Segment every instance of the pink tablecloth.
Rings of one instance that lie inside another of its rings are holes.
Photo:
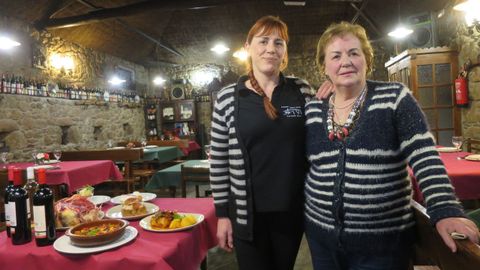
[[[110,179],[114,180],[119,179],[123,179],[123,177],[117,166],[110,160],[96,160],[92,161],[66,161],[51,165],[53,166],[58,166],[58,169],[47,170],[47,184],[53,185],[66,184],[68,188],[68,192],[72,193],[79,188],[88,185],[95,185]],[[24,169],[29,166],[33,166],[33,163],[12,163],[11,165]]]
[[[480,199],[480,162],[476,161],[470,161],[463,159],[457,159],[457,157],[464,157],[470,154],[466,152],[457,152],[453,153],[440,153],[440,157],[445,165],[448,175],[455,190],[455,193],[460,200]],[[414,178],[413,179],[414,199],[419,202],[423,202],[423,197],[420,192],[418,185]],[[413,176],[413,175],[410,170],[410,175]]]
[[[214,212],[213,200],[209,198],[195,199],[174,198],[154,199],[154,203],[162,209],[175,209],[181,212],[202,213],[205,217],[205,221],[189,230],[171,233],[160,233],[145,231],[139,226],[138,221],[130,221],[130,225],[136,228],[139,233],[134,241],[115,249],[95,254],[81,255],[66,255],[58,253],[52,246],[42,247],[37,247],[34,241],[20,246],[13,246],[10,239],[6,237],[5,231],[0,234],[0,268],[7,270],[43,270],[59,269],[70,270],[130,270],[134,269],[145,270],[197,270],[202,260],[206,256],[208,249],[216,246],[216,218]],[[110,208],[111,204],[104,209]]]

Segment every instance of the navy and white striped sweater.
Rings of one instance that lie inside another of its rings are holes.
[[[307,222],[327,241],[334,242],[338,240],[348,249],[364,252],[376,252],[397,249],[412,242],[414,219],[410,203],[412,191],[407,169],[407,164],[411,167],[419,184],[427,205],[427,211],[433,223],[445,217],[463,216],[463,211],[456,198],[442,162],[435,147],[434,141],[426,123],[424,115],[408,89],[401,84],[381,82],[367,81],[368,92],[358,119],[350,135],[343,141],[329,141],[326,123],[328,107],[328,102],[316,100],[306,103],[307,131],[307,154],[311,166],[305,183],[305,213]]]
[[[217,217],[230,217],[236,237],[249,240],[253,239],[252,222],[253,224],[253,199],[249,171],[245,161],[248,157],[248,154],[240,142],[239,144],[240,137],[237,131],[238,127],[238,93],[237,84],[233,84],[222,89],[217,95],[212,116],[210,163],[210,180]],[[307,102],[312,96],[312,90],[308,83],[303,80],[292,77],[285,77],[286,81],[286,87],[294,89],[298,89]]]

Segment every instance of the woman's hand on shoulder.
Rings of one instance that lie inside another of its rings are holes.
[[[457,248],[454,241],[452,237],[452,233],[457,233],[465,235],[469,240],[479,245],[479,241],[480,235],[479,230],[474,222],[466,218],[456,217],[446,218],[442,219],[435,224],[436,228],[438,232],[442,238],[444,242],[452,251],[452,252],[456,252]]]
[[[328,80],[327,80],[325,81],[324,81],[317,91],[316,96],[319,99],[325,99],[329,97],[334,91],[334,87],[332,83]]]
[[[217,235],[218,243],[219,247],[229,252],[233,251],[233,233],[232,226],[231,222],[229,218],[223,217],[225,218],[219,218],[217,224]]]

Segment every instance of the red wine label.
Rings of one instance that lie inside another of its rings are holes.
[[[40,233],[45,233],[46,231],[46,222],[45,207],[44,205],[34,206],[36,205],[33,206],[34,222],[35,235],[37,238],[37,232]]]

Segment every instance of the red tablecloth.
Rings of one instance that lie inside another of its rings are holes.
[[[133,241],[115,249],[95,254],[81,255],[66,255],[58,253],[52,246],[42,247],[37,247],[34,241],[24,245],[14,246],[4,231],[0,235],[0,268],[7,270],[43,270],[59,269],[70,270],[131,270],[135,269],[142,270],[197,270],[202,260],[206,256],[208,249],[217,245],[216,238],[216,226],[217,220],[214,213],[213,199],[209,198],[194,199],[176,198],[163,198],[152,201],[162,209],[175,209],[181,212],[202,213],[205,217],[205,221],[189,230],[171,233],[160,233],[145,231],[139,226],[138,221],[130,221],[130,225],[136,228],[139,233]],[[112,206],[108,205],[105,210]]]
[[[480,199],[480,162],[476,161],[470,161],[463,159],[457,159],[457,157],[465,157],[471,153],[466,152],[456,152],[452,153],[439,153],[442,160],[446,168],[448,175],[455,190],[455,193],[460,200]],[[412,178],[412,184],[414,192],[414,199],[419,202],[423,202],[423,197],[420,191],[417,183],[410,170],[410,175]]]
[[[187,148],[183,147],[180,148],[184,155],[187,156],[190,152],[195,151],[201,149],[200,145],[195,141],[194,140],[190,140]]]
[[[47,175],[47,184],[53,185],[66,184],[68,188],[68,193],[74,193],[77,189],[87,185],[95,185],[110,179],[114,180],[119,179],[123,179],[123,177],[117,166],[110,160],[96,160],[92,161],[64,161],[56,164],[52,164],[52,166],[58,166],[58,169],[50,169],[46,171]],[[10,165],[23,169],[33,165],[33,163],[11,163]]]

